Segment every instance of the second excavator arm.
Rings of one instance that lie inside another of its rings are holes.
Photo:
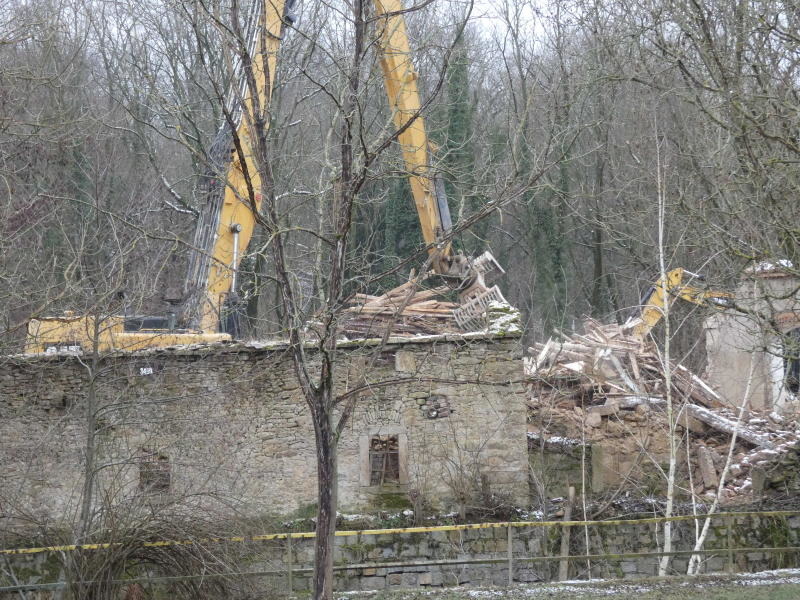
[[[702,276],[692,273],[681,268],[675,268],[666,273],[665,277],[659,279],[646,295],[641,304],[642,308],[640,316],[626,324],[626,328],[631,330],[634,336],[643,340],[664,316],[666,307],[677,299],[681,299],[695,304],[707,306],[717,309],[722,309],[731,307],[733,303],[733,295],[726,292],[707,290],[689,285],[683,282],[687,277],[696,280],[703,280]]]
[[[437,188],[435,173],[431,166],[431,150],[424,119],[420,112],[422,108],[417,82],[418,77],[413,62],[403,12],[404,8],[401,0],[374,0],[377,14],[380,18],[378,22],[378,38],[381,51],[380,62],[385,88],[395,127],[399,130],[398,139],[401,149],[422,231],[424,242],[431,247],[430,252],[436,251],[433,245],[440,242],[441,237],[449,231],[452,225],[449,209],[443,190]],[[451,254],[450,243],[444,243],[440,249],[443,255]]]

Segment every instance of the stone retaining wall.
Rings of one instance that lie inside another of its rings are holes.
[[[508,527],[406,533],[362,534],[335,537],[335,566],[360,565],[355,569],[336,571],[336,591],[373,590],[459,586],[472,587],[503,586],[508,584]],[[751,572],[800,566],[800,555],[790,552],[770,553],[758,549],[800,546],[800,516],[739,516],[734,518],[720,517],[713,520],[705,548],[716,552],[704,556],[702,572]],[[639,578],[657,576],[659,559],[655,556],[625,557],[614,555],[656,552],[663,542],[663,524],[641,523],[589,527],[590,554],[608,556],[591,559],[591,572],[585,559],[571,559],[568,579],[606,578]],[[511,527],[513,583],[520,584],[557,580],[563,526]],[[234,568],[239,572],[269,571],[275,574],[251,579],[254,589],[268,590],[271,595],[288,593],[288,545],[285,539],[234,545],[233,550],[239,553],[240,561]],[[7,566],[14,566],[18,580],[29,583],[55,581],[58,575],[58,555],[13,556]],[[297,594],[309,591],[311,584],[310,566],[313,560],[313,538],[296,538],[291,541],[292,588]],[[694,543],[694,522],[673,522],[673,551],[691,550]],[[584,527],[575,527],[571,534],[570,555],[577,556],[586,554]],[[671,558],[669,574],[686,574],[689,554]],[[495,560],[493,564],[446,564],[479,559]],[[555,557],[548,561],[524,561],[525,557]],[[729,547],[756,548],[741,552],[728,552]]]
[[[371,564],[367,568],[337,572],[337,590],[366,590],[420,587],[507,585],[508,579],[508,529],[498,528],[439,532],[349,536],[336,538],[336,564]],[[757,550],[730,554],[727,546],[763,548],[800,546],[800,517],[757,517],[741,516],[734,519],[719,518],[712,521],[705,548],[720,550],[704,557],[702,571],[707,573],[732,571],[751,572],[800,566],[800,553],[770,553]],[[644,523],[589,527],[590,551],[586,552],[584,527],[573,528],[569,553],[573,555],[644,553],[658,551],[663,541],[662,524]],[[525,557],[559,556],[563,527],[512,527],[513,581],[519,583],[557,580],[559,560],[524,562]],[[659,557],[630,557],[613,557],[591,560],[591,574],[585,559],[570,560],[569,579],[651,577],[658,574]],[[693,550],[694,522],[673,522],[673,551]],[[447,561],[496,558],[497,564],[393,566],[381,567],[379,563]],[[308,540],[293,540],[294,565],[310,565],[312,558],[312,543]],[[669,574],[686,574],[689,555],[672,557]],[[308,591],[310,583],[309,574],[294,574],[294,591]],[[285,565],[285,551],[280,557],[273,552],[271,566]],[[286,577],[275,583],[278,588],[285,589]]]

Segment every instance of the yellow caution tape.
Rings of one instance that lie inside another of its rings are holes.
[[[800,516],[800,511],[764,511],[760,512],[727,512],[710,515],[680,515],[668,517],[654,517],[650,518],[594,521],[521,521],[401,528],[353,530],[336,531],[335,536],[343,537],[350,536],[457,531],[514,527],[518,528],[531,527],[584,527],[636,524],[652,524],[705,519],[709,516],[713,519],[757,516],[762,517],[781,517]],[[227,542],[255,542],[275,540],[314,538],[316,532],[299,532],[295,533],[280,533],[191,540],[166,540],[143,542],[140,547],[164,547]],[[23,555],[50,552],[69,552],[79,550],[102,550],[121,545],[123,543],[98,543],[94,544],[66,545],[8,549],[0,549],[0,555]]]

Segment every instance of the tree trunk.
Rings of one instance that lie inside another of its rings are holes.
[[[315,545],[315,558],[313,587],[315,600],[328,600],[332,597],[333,587],[333,565],[334,537],[336,525],[337,497],[337,450],[336,437],[330,412],[322,408],[323,400],[318,405],[324,411],[315,422],[315,431],[317,451],[318,493],[318,504]]]
[[[592,247],[593,269],[591,301],[591,314],[595,317],[603,317],[606,311],[603,292],[604,276],[603,253],[603,233],[598,216],[598,220],[592,233]]]
[[[672,516],[675,492],[675,483],[677,460],[677,449],[675,437],[677,424],[673,407],[671,350],[670,305],[667,301],[664,307],[664,339],[663,362],[665,381],[667,427],[669,447],[669,466],[667,476],[667,496],[664,516],[668,518]],[[658,120],[654,124],[654,129],[656,133],[656,176],[658,207],[658,255],[661,280],[666,280],[667,267],[665,242],[666,236],[666,203],[664,183],[662,178],[661,143],[658,134]],[[667,520],[664,524],[663,555],[659,563],[658,576],[662,577],[666,575],[671,561],[672,543],[672,522]]]

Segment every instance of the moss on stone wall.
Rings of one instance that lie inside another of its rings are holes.
[[[110,467],[103,469],[103,480],[117,486],[114,493],[139,494],[139,461],[142,447],[166,456],[171,466],[171,498],[239,506],[248,513],[312,516],[307,509],[316,497],[316,448],[310,418],[286,344],[272,343],[261,346],[226,345],[103,356],[95,383],[102,414],[101,454]],[[339,443],[339,498],[341,511],[400,511],[410,507],[406,487],[377,495],[363,483],[362,438],[391,427],[407,437],[408,490],[414,489],[426,506],[451,510],[460,476],[477,465],[494,492],[524,506],[527,502],[527,455],[525,441],[525,402],[518,381],[522,372],[521,347],[517,338],[471,334],[390,341],[385,348],[376,340],[351,341],[342,345],[335,385],[344,392],[364,379],[363,365],[376,351],[382,357],[368,375],[371,382],[394,381],[392,386],[377,386],[359,400]],[[14,490],[13,505],[26,506],[30,512],[50,516],[73,514],[80,489],[82,450],[85,439],[86,368],[73,356],[7,357],[0,383],[0,458],[9,479],[3,489]],[[452,411],[430,419],[421,411],[417,399],[444,395]],[[444,377],[454,383],[436,386],[427,380]],[[315,361],[314,348],[308,348],[308,359]],[[142,376],[141,366],[153,367]]]

